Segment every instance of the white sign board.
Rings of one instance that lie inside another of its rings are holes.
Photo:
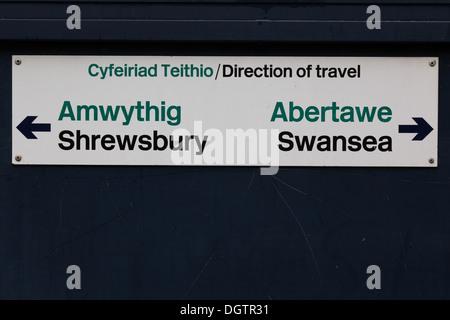
[[[12,122],[12,164],[108,165],[220,165],[295,166],[437,166],[438,116],[438,57],[275,57],[127,56],[31,56],[12,56],[13,85]]]

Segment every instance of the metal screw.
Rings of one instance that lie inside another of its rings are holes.
[[[434,159],[432,158],[430,158],[429,161],[430,164],[433,164],[434,163]]]
[[[22,160],[22,156],[18,155],[16,155],[15,158],[16,161],[19,162]]]
[[[19,65],[23,62],[19,59],[16,59],[15,62],[16,65]]]
[[[436,65],[436,61],[434,60],[433,60],[429,62],[429,64],[432,68],[433,67]]]

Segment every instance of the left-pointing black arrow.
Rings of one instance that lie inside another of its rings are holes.
[[[37,139],[33,132],[50,132],[51,130],[51,124],[49,123],[33,123],[37,116],[27,116],[17,127],[18,130],[28,139]]]
[[[399,133],[416,133],[416,136],[411,140],[421,141],[425,139],[425,138],[433,129],[423,118],[419,117],[413,117],[413,119],[416,123],[416,125],[399,125]]]

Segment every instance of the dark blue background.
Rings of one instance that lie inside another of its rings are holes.
[[[82,30],[66,30],[65,25],[67,2],[0,2],[0,298],[5,299],[304,299],[450,299],[450,124],[450,96],[449,5],[407,5],[400,1],[384,10],[393,20],[382,24],[382,30],[368,30],[365,26],[367,4],[276,4],[264,1],[238,5],[224,0],[220,11],[211,3],[203,5],[182,2],[175,5],[143,3],[137,10],[136,4],[87,3],[81,14],[92,20],[82,23]],[[12,54],[139,55],[245,55],[332,56],[439,56],[439,168],[338,168],[296,167],[282,168],[276,176],[261,176],[257,167],[24,166],[12,166],[11,161],[12,104],[11,97],[11,58]],[[68,290],[66,268],[73,264],[80,265],[82,290]],[[381,268],[381,290],[368,290],[366,268],[373,263]],[[312,28],[295,33],[300,22],[290,23],[294,12],[302,13]],[[113,19],[132,18],[117,23],[93,19],[103,14]],[[145,21],[160,28],[140,29]],[[220,24],[227,14],[238,18]],[[164,12],[170,12],[170,21],[164,21]],[[133,19],[139,16],[145,17],[144,22]],[[208,21],[200,21],[202,16],[210,17]],[[185,16],[198,22],[186,22]],[[360,22],[349,22],[357,16]],[[278,23],[270,22],[277,15]],[[405,21],[415,18],[416,24]]]

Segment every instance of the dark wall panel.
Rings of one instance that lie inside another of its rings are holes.
[[[371,45],[255,44],[206,44],[120,43],[85,43],[5,42],[0,51],[0,268],[0,299],[335,299],[450,299],[450,214],[450,161],[449,91],[444,89],[450,85],[450,53],[447,45]],[[129,54],[303,55],[341,55],[438,56],[440,60],[439,127],[439,168],[282,168],[276,176],[261,176],[257,167],[158,167],[96,166],[12,166],[11,158],[11,54],[103,54],[114,55]],[[73,264],[79,265],[82,271],[82,291],[66,289],[66,267]],[[382,290],[368,290],[366,268],[373,264],[380,266],[382,273]]]
[[[0,1],[0,299],[242,299],[246,300],[355,299],[450,299],[450,124],[450,18],[449,1],[333,1],[282,1],[79,1],[55,1]],[[11,164],[12,101],[11,56],[24,54],[87,55],[210,55],[327,56],[439,56],[439,166],[435,168],[344,168],[284,167],[274,176],[261,176],[257,167],[35,166],[15,166]],[[65,9],[71,4],[79,4],[82,10],[82,30],[67,30]],[[382,30],[367,30],[366,7],[377,3],[382,9]],[[70,264],[81,267],[81,290],[68,290],[66,269]],[[368,290],[366,269],[370,264],[381,267],[381,290]]]

